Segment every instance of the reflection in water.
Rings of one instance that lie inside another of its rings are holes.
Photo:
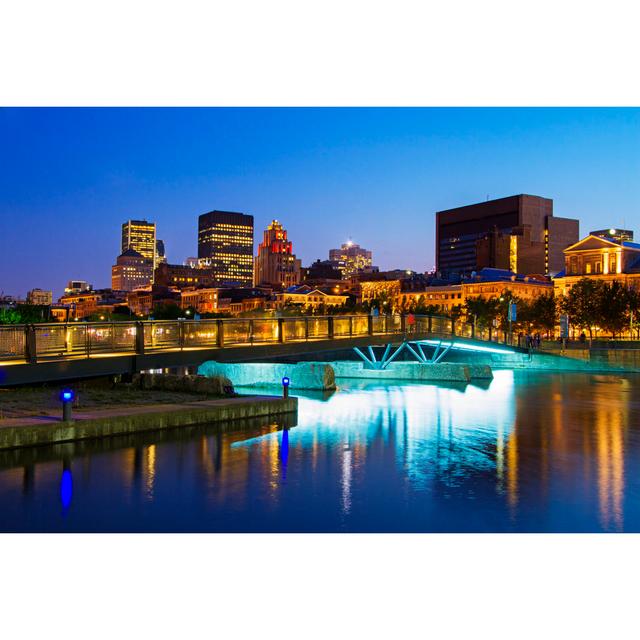
[[[346,384],[332,396],[300,396],[297,425],[288,417],[274,424],[259,419],[0,453],[0,505],[4,530],[160,531],[640,531],[640,406],[631,400],[640,389],[640,377],[597,376],[584,374],[530,374],[499,371],[490,385]],[[63,518],[51,506],[62,504]],[[71,464],[79,461],[72,479]]]
[[[60,481],[60,499],[63,511],[65,515],[71,504],[73,493],[73,483],[71,469],[71,464],[66,458],[63,463],[63,469]]]
[[[349,448],[349,444],[345,444],[342,456],[342,475],[341,479],[342,491],[342,509],[345,514],[349,513],[351,505],[351,464],[352,452]]]
[[[289,452],[289,430],[286,428],[281,431],[280,459],[281,461],[281,476],[283,481],[286,480],[287,464]]]
[[[599,498],[601,525],[606,530],[613,529],[621,531],[623,524],[623,512],[622,501],[624,486],[624,467],[622,426],[620,412],[605,406],[598,406],[596,418]]]
[[[150,445],[146,451],[146,495],[148,500],[153,500],[154,494],[154,485],[156,473],[156,445]]]

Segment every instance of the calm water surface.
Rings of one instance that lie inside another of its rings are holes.
[[[259,421],[209,426],[52,447],[0,452],[0,529],[4,531],[99,531],[356,532],[597,532],[640,531],[640,377],[578,374],[532,374],[498,371],[490,385],[453,387],[407,384],[387,386],[351,383],[331,395],[310,394],[300,397],[297,425]]]

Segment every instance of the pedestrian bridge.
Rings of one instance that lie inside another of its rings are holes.
[[[444,351],[454,350],[491,351],[504,354],[525,351],[517,348],[472,338],[469,325],[456,325],[450,318],[439,316],[414,316],[386,315],[312,316],[197,320],[35,324],[0,326],[0,386],[4,386],[109,375],[126,374],[144,370],[183,366],[198,365],[207,360],[226,362],[243,362],[356,348],[361,351],[378,346],[393,348],[408,342],[411,349],[425,357],[424,348],[437,345],[440,360]]]

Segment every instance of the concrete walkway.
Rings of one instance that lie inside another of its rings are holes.
[[[72,422],[62,422],[61,417],[47,415],[12,418],[0,420],[0,449],[51,444],[89,438],[96,438],[191,425],[258,417],[267,418],[297,411],[297,398],[291,397],[286,399],[273,396],[239,396],[237,397],[168,404],[157,404],[82,411],[74,411]]]

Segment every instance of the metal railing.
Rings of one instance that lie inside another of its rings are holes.
[[[28,325],[0,325],[0,362],[23,361],[34,363],[43,360],[127,354],[141,354],[167,350],[197,349],[348,338],[375,335],[412,334],[465,335],[469,333],[468,325],[454,323],[450,318],[438,316],[414,316],[415,321],[407,323],[407,315],[390,314],[375,316],[363,315],[209,319],[198,320],[52,323]]]

